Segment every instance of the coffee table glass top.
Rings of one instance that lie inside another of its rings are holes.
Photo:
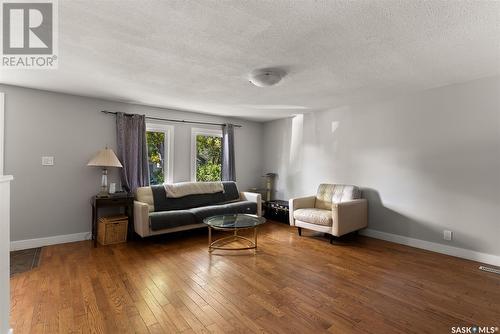
[[[225,215],[219,215],[206,218],[202,221],[206,224],[214,228],[227,229],[231,229],[248,228],[255,227],[262,224],[266,222],[265,218],[253,215],[243,214],[227,214]]]

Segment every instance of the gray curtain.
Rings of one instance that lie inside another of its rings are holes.
[[[122,113],[117,113],[116,118],[117,144],[117,155],[123,166],[121,170],[121,178],[122,186],[126,190],[132,192],[139,187],[145,186],[149,186],[149,175],[147,151],[145,115],[130,115]]]
[[[222,181],[236,181],[235,167],[234,144],[234,126],[231,124],[225,124],[223,127],[222,150]]]

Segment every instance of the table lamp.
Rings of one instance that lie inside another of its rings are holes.
[[[97,197],[109,197],[107,177],[107,167],[116,167],[121,168],[123,167],[113,151],[113,150],[106,147],[106,148],[99,151],[97,153],[88,163],[87,166],[94,166],[102,168],[101,189]]]

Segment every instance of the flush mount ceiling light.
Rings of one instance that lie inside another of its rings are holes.
[[[261,87],[265,87],[272,86],[280,82],[286,74],[285,70],[273,68],[267,68],[265,69],[258,69],[251,72],[249,76],[249,81],[256,86]]]

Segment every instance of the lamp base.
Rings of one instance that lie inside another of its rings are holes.
[[[108,189],[107,174],[108,172],[106,168],[103,168],[102,171],[101,185],[101,189],[99,193],[97,195],[98,198],[108,198],[110,197]]]
[[[102,191],[100,192],[95,196],[98,198],[109,198],[110,196],[110,194],[106,191]]]

